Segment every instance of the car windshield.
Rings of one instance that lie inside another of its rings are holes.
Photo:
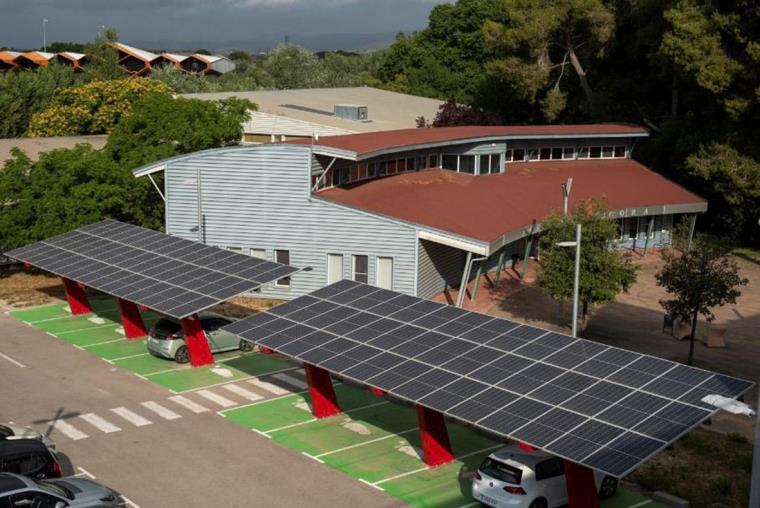
[[[37,484],[41,489],[53,494],[69,499],[74,499],[73,493],[61,485],[59,484],[44,480],[35,480]]]
[[[173,334],[179,331],[181,328],[180,324],[172,320],[166,319],[160,319],[154,326],[152,331],[154,336],[159,337],[165,337],[170,334]]]
[[[480,470],[487,475],[493,478],[515,485],[519,485],[521,480],[522,472],[520,469],[513,467],[489,457],[487,457],[480,467]]]
[[[14,434],[14,433],[10,428],[3,425],[0,425],[0,438],[4,438],[15,435]]]

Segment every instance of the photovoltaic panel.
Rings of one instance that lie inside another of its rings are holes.
[[[10,257],[117,297],[146,306],[160,313],[177,318],[184,318],[234,296],[288,276],[298,271],[293,267],[231,252],[114,220],[105,220],[5,253]]]
[[[712,415],[716,409],[700,401],[708,393],[737,398],[752,386],[751,382],[507,320],[483,315],[355,282],[343,280],[266,312],[230,324],[223,329],[300,361],[312,363],[348,380],[384,390],[392,396],[437,410],[456,420],[503,438],[515,439],[619,478],[626,474]]]

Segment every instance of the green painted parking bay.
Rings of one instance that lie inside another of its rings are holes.
[[[136,355],[149,355],[146,348],[145,340],[127,340],[123,338],[90,346],[85,346],[86,350],[94,353],[102,358],[109,360],[121,359],[127,357],[133,357]]]

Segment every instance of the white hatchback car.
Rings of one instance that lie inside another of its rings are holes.
[[[472,494],[474,500],[491,507],[500,508],[553,508],[567,505],[568,501],[565,481],[563,460],[541,451],[526,452],[515,445],[505,447],[488,456],[480,466],[473,477]],[[595,472],[594,476],[600,498],[607,498],[615,494],[618,484],[617,479]]]

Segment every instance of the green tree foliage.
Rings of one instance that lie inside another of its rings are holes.
[[[636,280],[636,269],[628,253],[622,253],[615,247],[615,240],[618,235],[618,227],[601,204],[595,201],[590,201],[583,204],[566,216],[556,212],[542,222],[542,232],[540,240],[540,248],[542,260],[538,268],[537,283],[552,298],[562,301],[572,299],[574,288],[575,258],[575,249],[556,246],[560,242],[575,240],[576,224],[581,223],[582,229],[579,298],[582,316],[582,329],[584,328],[589,309],[592,305],[613,302],[620,291],[626,291]]]
[[[66,52],[84,53],[85,51],[86,45],[81,43],[67,42],[53,42],[47,45],[47,52],[53,53]],[[43,47],[38,50],[42,51]]]
[[[262,68],[273,80],[277,88],[285,89],[308,88],[319,87],[325,80],[324,70],[321,66],[318,58],[311,52],[301,47],[293,45],[280,45],[262,62]]]
[[[125,72],[118,66],[118,52],[109,45],[118,41],[118,33],[115,28],[110,27],[105,29],[103,33],[92,42],[86,45],[84,52],[87,56],[88,60],[84,68],[84,72],[86,81],[100,81],[123,78]]]
[[[242,50],[236,50],[229,53],[228,56],[229,59],[235,61],[236,63],[241,62],[249,62],[251,57],[250,53]]]
[[[717,306],[736,303],[736,299],[741,295],[739,287],[748,284],[748,279],[741,277],[736,261],[729,257],[726,243],[699,237],[690,251],[680,254],[670,250],[662,252],[665,265],[656,275],[657,283],[668,292],[671,298],[660,300],[660,304],[673,317],[686,322],[691,321],[691,329],[689,351],[687,363],[691,365],[693,361],[695,336],[698,317],[702,315],[708,322],[716,319],[711,309]]]
[[[10,72],[0,73],[0,131],[0,138],[21,137],[27,130],[32,116],[49,105],[58,91],[69,87],[78,82],[73,70],[69,67],[55,63],[46,67],[18,72]]]

